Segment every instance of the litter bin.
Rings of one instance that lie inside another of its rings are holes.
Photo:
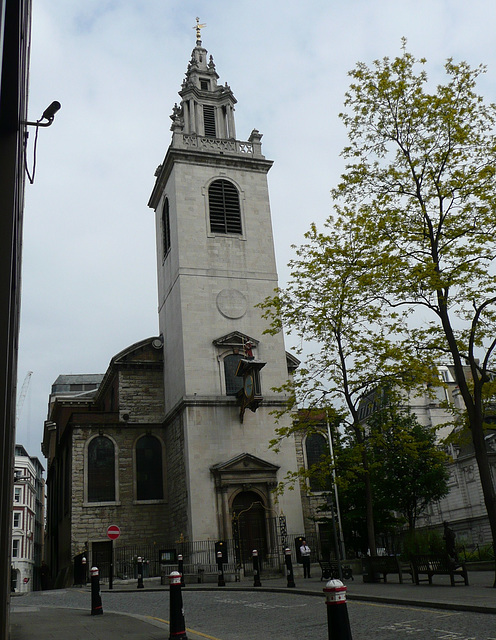
[[[379,573],[372,571],[372,562],[371,558],[362,558],[362,565],[363,583],[370,583],[379,582],[380,578]]]

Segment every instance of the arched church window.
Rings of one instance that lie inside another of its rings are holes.
[[[308,435],[305,441],[305,449],[306,453],[307,469],[312,467],[321,463],[322,459],[328,452],[328,448],[327,439],[322,435],[318,433]],[[317,477],[309,477],[310,490],[315,491],[324,491],[329,489],[329,483]]]
[[[224,369],[225,377],[226,395],[236,395],[243,385],[243,378],[235,375],[238,367],[239,362],[243,356],[239,354],[232,354],[226,356],[224,359]]]
[[[89,443],[87,452],[88,464],[87,486],[88,494],[88,502],[104,502],[115,501],[115,451],[113,442],[107,437],[103,436],[98,436]]]
[[[223,179],[219,179],[211,183],[208,190],[209,200],[210,228],[212,233],[235,234],[242,234],[240,201],[238,190],[231,182]]]
[[[160,441],[155,437],[151,435],[147,435],[140,438],[136,445],[136,482],[137,500],[162,500],[164,496],[162,464],[162,447]]]
[[[165,199],[162,211],[162,232],[163,252],[163,256],[164,260],[169,251],[171,243],[170,234],[170,223],[169,202],[167,197]]]

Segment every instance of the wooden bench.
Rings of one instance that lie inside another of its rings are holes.
[[[205,578],[211,576],[218,578],[218,568],[217,564],[213,565],[207,564],[183,564],[183,578],[186,583],[196,582],[200,584],[205,582]],[[230,575],[234,575],[235,582],[240,582],[240,567],[234,563],[223,563],[224,576]],[[178,564],[174,565],[161,565],[161,585],[169,584],[168,577],[172,571],[178,571]]]
[[[464,582],[465,586],[469,585],[466,567],[464,563],[455,563],[449,556],[423,555],[417,555],[412,557],[412,565],[416,584],[427,581],[431,584],[433,575],[450,575],[451,586]],[[426,574],[427,578],[420,579],[419,574]],[[461,580],[456,580],[459,576]]]
[[[196,582],[200,582],[197,565],[191,564],[183,564],[183,578],[186,582],[186,578],[190,578],[193,580],[188,580],[188,582],[194,581]],[[169,584],[169,576],[172,571],[178,571],[179,568],[177,564],[174,565],[170,564],[161,564],[161,585],[165,585]]]
[[[321,581],[324,579],[339,579],[339,574],[338,565],[336,561],[318,561],[321,569]],[[341,567],[343,579],[350,579],[354,580],[351,567],[350,565],[343,565],[342,563]]]
[[[370,582],[381,580],[386,583],[388,574],[398,574],[400,584],[403,584],[403,575],[408,573],[413,584],[414,580],[414,570],[409,562],[402,561],[396,556],[374,556],[363,559],[364,575],[364,582],[367,572],[371,577]]]
[[[219,572],[217,564],[198,564],[198,582],[202,584],[205,580],[205,577],[210,576],[214,576],[218,579]],[[224,576],[234,575],[234,582],[240,582],[240,567],[235,563],[223,563],[223,570]]]

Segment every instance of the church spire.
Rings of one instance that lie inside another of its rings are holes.
[[[193,134],[210,138],[231,139],[236,139],[234,115],[234,106],[237,102],[227,82],[224,86],[217,84],[218,76],[213,58],[202,45],[201,30],[207,24],[201,24],[199,18],[196,18],[196,45],[192,52],[183,83],[179,93],[181,100],[179,105],[175,104],[171,117],[173,123],[170,130],[178,133]]]

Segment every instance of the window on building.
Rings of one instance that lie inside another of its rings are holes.
[[[323,435],[316,433],[307,436],[305,442],[305,446],[307,465],[308,469],[320,463],[322,459],[328,452],[328,445],[327,440]],[[320,478],[314,477],[309,478],[310,489],[313,491],[325,491],[330,489],[330,479],[326,482]]]
[[[243,356],[239,354],[232,354],[226,356],[224,359],[224,367],[225,379],[226,395],[236,395],[243,385],[243,378],[235,375],[238,367],[239,362]]]
[[[20,487],[16,487],[14,490],[14,502],[19,503],[21,502],[21,489]]]
[[[20,528],[20,515],[22,515],[18,512],[14,512],[13,517],[13,524],[14,528]]]
[[[200,79],[200,86],[201,90],[209,90],[209,80],[205,79]]]
[[[205,136],[210,137],[216,137],[215,109],[213,105],[203,105],[203,109],[204,125]]]
[[[242,234],[240,202],[238,191],[232,183],[226,180],[221,179],[213,182],[209,188],[209,200],[210,228],[212,233],[238,234]]]
[[[165,258],[170,249],[171,242],[170,237],[170,223],[169,202],[167,197],[165,199],[162,211],[162,230],[163,252],[163,258]]]
[[[115,501],[115,459],[114,444],[108,437],[102,436],[98,436],[91,441],[88,446],[88,473],[87,478],[88,498],[88,502],[102,502]]]
[[[164,498],[163,483],[162,454],[162,447],[160,441],[155,437],[151,435],[146,435],[139,439],[136,446],[136,474],[137,500],[160,500]]]
[[[12,557],[15,558],[19,557],[20,541],[17,539],[13,539],[12,544]]]

